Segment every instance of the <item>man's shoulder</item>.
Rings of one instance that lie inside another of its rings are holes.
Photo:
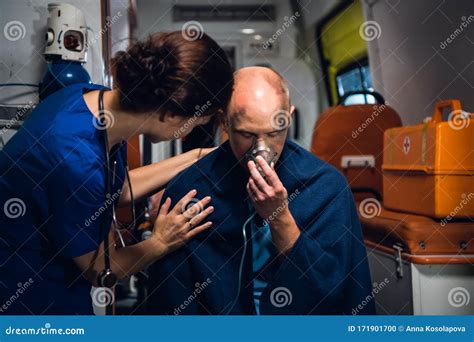
[[[170,181],[166,188],[166,191],[171,194],[184,194],[190,190],[195,189],[199,191],[207,190],[212,187],[213,179],[212,172],[216,167],[216,162],[222,159],[223,152],[221,146],[181,172]]]
[[[300,181],[305,183],[308,186],[314,185],[319,186],[330,187],[336,190],[341,190],[347,187],[347,183],[346,179],[339,170],[327,162],[322,160],[301,146],[294,142],[287,142],[286,156],[282,161],[285,165],[287,172]]]

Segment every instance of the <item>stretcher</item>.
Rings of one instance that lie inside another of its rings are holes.
[[[378,289],[375,298],[377,314],[398,315],[404,314],[411,315],[474,315],[474,220],[470,220],[446,222],[412,214],[390,211],[381,207],[375,212],[367,214],[362,201],[359,205],[359,213],[365,241],[374,289]]]

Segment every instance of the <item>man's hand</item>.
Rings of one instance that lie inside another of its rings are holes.
[[[257,159],[258,167],[262,170],[263,178],[256,165],[253,161],[248,161],[248,166],[250,174],[249,180],[247,184],[247,190],[258,214],[264,219],[270,221],[277,219],[280,214],[287,209],[287,191],[281,182],[276,173],[265,161],[262,157],[258,156]]]
[[[262,157],[257,156],[257,163],[262,173],[257,169],[257,165],[252,161],[247,162],[250,174],[249,180],[247,184],[247,190],[258,215],[269,222],[272,234],[272,240],[280,251],[284,252],[293,246],[299,236],[300,232],[288,208],[288,194],[286,189],[281,182],[278,176],[272,167],[270,167]]]

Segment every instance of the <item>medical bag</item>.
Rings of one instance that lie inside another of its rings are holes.
[[[338,105],[329,108],[321,114],[316,123],[312,139],[311,152],[323,160],[333,165],[345,175],[352,190],[359,199],[376,194],[379,199],[382,195],[382,174],[381,170],[383,150],[383,132],[388,128],[401,126],[401,120],[398,114],[389,106],[385,103],[383,97],[377,93],[364,91],[348,93],[342,98]],[[378,103],[368,104],[344,105],[344,102],[354,96],[375,98]]]
[[[384,136],[383,177],[384,206],[390,209],[424,215],[439,219],[448,217],[467,218],[474,215],[474,116],[462,110],[460,102],[456,100],[447,100],[436,103],[433,117],[418,125],[387,129]],[[447,122],[442,120],[442,110],[446,108],[451,108]]]

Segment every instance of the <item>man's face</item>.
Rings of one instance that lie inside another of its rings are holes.
[[[287,99],[270,86],[264,84],[259,87],[254,87],[254,89],[249,89],[241,85],[236,87],[232,96],[228,109],[228,113],[224,127],[229,136],[230,144],[235,157],[240,161],[240,164],[246,167],[245,153],[252,147],[257,140],[262,139],[272,151],[277,153],[276,161],[282,152],[288,131],[292,113],[294,108],[289,105]]]

